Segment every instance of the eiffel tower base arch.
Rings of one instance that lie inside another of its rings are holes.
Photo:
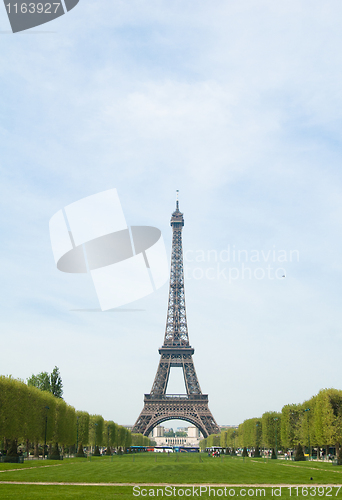
[[[178,419],[187,421],[199,429],[205,438],[211,434],[219,432],[218,427],[208,407],[208,396],[203,394],[199,395],[165,395],[157,397],[153,397],[149,394],[145,394],[144,403],[144,407],[135,424],[132,430],[135,433],[140,433],[147,436],[152,432],[153,428],[165,421],[173,419]]]

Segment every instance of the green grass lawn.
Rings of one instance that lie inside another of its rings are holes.
[[[220,458],[213,458],[203,454],[172,454],[168,455],[148,453],[118,456],[87,459],[66,459],[60,462],[52,461],[27,461],[23,464],[0,464],[0,494],[0,499],[37,498],[64,499],[85,498],[106,500],[110,498],[127,499],[157,496],[158,487],[140,487],[133,496],[133,486],[118,486],[119,483],[147,483],[177,485],[202,484],[212,484],[211,495],[203,490],[199,498],[209,498],[243,496],[238,487],[234,487],[228,495],[229,489],[219,491],[212,488],[219,484],[232,485],[294,485],[292,490],[282,487],[281,498],[324,497],[329,496],[342,499],[342,487],[336,496],[338,490],[337,486],[331,490],[314,486],[309,490],[296,489],[295,485],[342,485],[342,468],[325,463],[272,460],[255,459],[224,456]],[[197,494],[180,486],[173,492],[159,489],[158,498],[199,497],[199,490]],[[36,482],[79,483],[109,483],[117,486],[105,486],[37,485]],[[275,498],[271,488],[266,488],[264,498]],[[28,482],[32,484],[1,484],[1,482]],[[245,497],[256,496],[254,488],[249,494],[247,489]]]

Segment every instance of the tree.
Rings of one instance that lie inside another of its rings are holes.
[[[50,391],[54,396],[58,398],[62,398],[63,394],[63,387],[62,380],[60,374],[59,369],[56,365],[50,375],[50,386],[51,390]]]
[[[63,447],[73,445],[78,442],[83,456],[83,445],[88,445],[89,441],[94,444],[96,439],[97,446],[120,444],[124,448],[130,447],[132,441],[131,432],[125,428],[120,426],[120,437],[118,431],[118,426],[112,421],[106,422],[106,433],[103,432],[104,424],[103,417],[98,415],[91,416],[91,425],[88,412],[75,412],[74,408],[66,404],[62,398],[55,397],[50,391],[39,389],[33,384],[37,383],[41,388],[46,377],[39,373],[39,376],[31,376],[30,386],[22,381],[0,375],[0,430],[1,442],[4,449],[15,458],[17,454],[17,443],[22,444],[26,442],[26,448],[29,452],[29,443],[35,443],[35,456],[38,456],[43,444],[49,444],[51,456],[59,457],[59,445]],[[149,437],[142,436],[144,446],[149,444]],[[89,440],[89,430],[92,434]]]
[[[220,446],[225,449],[227,448],[227,430],[221,430],[220,439]]]
[[[68,446],[75,443],[76,433],[76,418],[75,409],[67,404],[60,398],[55,398],[56,406],[55,417],[55,421],[53,437],[53,442],[55,446],[53,453],[52,451],[53,456],[55,453],[55,458],[58,458],[59,454],[58,448],[58,444],[62,445],[64,451],[64,446]]]
[[[42,372],[37,375],[33,375],[28,379],[27,380],[27,385],[35,387],[43,391],[51,392],[50,375],[46,372]]]
[[[117,424],[116,424],[112,421],[105,421],[104,424],[104,440],[107,447],[106,455],[111,455],[111,447],[115,446],[116,441],[117,429]]]
[[[260,446],[261,440],[261,423],[260,419],[255,418],[251,418],[244,421],[239,427],[239,445],[242,447],[255,448]]]
[[[212,434],[207,437],[207,447],[218,446],[220,446],[220,434]]]
[[[314,407],[314,413],[313,418],[315,435],[317,443],[321,446],[325,446],[327,450],[329,445],[335,445],[336,449],[336,453],[338,460],[338,464],[342,464],[342,452],[341,448],[342,438],[342,391],[334,389],[325,389],[320,391],[316,397],[316,403]]]
[[[46,372],[42,372],[37,375],[32,375],[27,381],[27,386],[33,386],[43,391],[51,392],[56,398],[62,398],[63,393],[63,389],[62,380],[60,374],[59,369],[56,365],[51,374],[49,374]]]
[[[103,446],[103,442],[104,438],[103,434],[104,430],[104,420],[102,416],[98,415],[91,415],[90,418],[90,444],[95,446],[95,450],[94,454],[96,455],[100,455],[99,446]]]
[[[302,410],[300,405],[294,404],[286,405],[282,408],[282,413],[280,429],[281,442],[285,448],[293,448],[297,445],[300,440],[300,436],[301,418]]]
[[[273,412],[265,412],[262,416],[261,420],[262,428],[262,439],[265,446],[271,449],[276,447],[279,449],[281,446],[281,435],[280,431],[281,425],[281,413]],[[276,437],[277,439],[277,447],[276,444]]]
[[[204,451],[206,449],[207,445],[207,439],[206,438],[202,439],[199,443],[199,446],[202,451]]]
[[[164,437],[175,437],[175,434],[172,428],[169,431],[165,432],[164,433]]]
[[[146,436],[143,436],[143,445],[145,446],[156,445],[156,442],[151,440]]]
[[[143,446],[144,444],[144,437],[142,434],[138,433],[134,433],[131,435],[132,441],[132,446]]]
[[[125,441],[124,445],[125,443],[125,449],[129,448],[132,444],[132,438],[131,431],[127,429],[126,430]]]
[[[123,449],[125,448],[126,440],[126,434],[127,430],[126,428],[122,426],[118,426],[117,439],[117,447]]]
[[[316,398],[317,398],[314,413],[314,425],[315,435],[316,439],[320,446],[325,446],[327,450],[327,448],[336,442],[335,423],[337,414],[334,415],[334,410],[332,405],[330,395],[333,390],[325,389],[320,391]]]
[[[233,428],[229,428],[228,430],[227,428],[227,446],[231,448],[231,449],[236,448],[237,441],[238,437],[238,429]]]
[[[39,390],[34,387],[29,387],[21,381],[13,379],[9,377],[0,377],[0,430],[1,436],[4,436],[5,448],[9,447],[8,440],[12,441],[12,449],[14,440],[15,443],[18,439],[22,439],[36,443],[38,453],[38,442],[45,442],[45,435],[48,442],[51,438],[54,430],[54,415],[56,398],[47,392]]]
[[[90,417],[89,413],[81,411],[77,411],[75,417],[76,415],[76,437],[78,440],[78,445],[77,456],[84,456],[83,446],[88,445],[89,441],[89,435]]]

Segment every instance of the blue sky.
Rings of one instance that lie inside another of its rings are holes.
[[[129,225],[150,225],[160,227],[170,256],[171,236],[169,221],[175,202],[175,190],[180,189],[180,206],[185,215],[184,250],[200,251],[234,249],[267,253],[271,250],[298,251],[299,261],[271,264],[285,269],[285,279],[242,279],[242,262],[185,262],[189,272],[186,295],[190,342],[195,348],[194,360],[202,391],[209,394],[210,408],[219,424],[235,424],[269,410],[280,410],[285,403],[301,402],[326,387],[342,388],[337,357],[342,347],[340,298],[341,294],[341,214],[342,4],[337,1],[173,1],[80,1],[78,6],[57,20],[24,33],[10,34],[5,9],[0,9],[0,52],[1,284],[1,373],[21,378],[59,366],[63,378],[66,401],[79,409],[99,414],[123,424],[133,424],[143,406],[143,394],[150,391],[159,360],[158,349],[164,338],[168,285],[130,306],[144,311],[129,312],[83,313],[70,310],[99,307],[90,276],[65,275],[55,268],[47,224],[54,213],[76,200],[116,187]],[[230,281],[217,271],[236,267],[239,278]],[[243,264],[266,271],[267,262]]]

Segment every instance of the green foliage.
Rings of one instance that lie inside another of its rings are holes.
[[[223,448],[227,448],[227,439],[228,435],[227,430],[221,430],[220,439],[220,446]]]
[[[46,391],[51,393],[58,398],[62,398],[63,393],[63,389],[62,380],[60,374],[59,369],[56,365],[51,374],[49,374],[46,372],[42,372],[36,375],[32,375],[27,381],[27,385],[35,387],[42,391]]]
[[[117,428],[118,428],[117,424],[112,421],[105,421],[104,424],[104,438],[105,444],[106,446],[111,448],[111,447],[115,446],[117,439]]]
[[[219,445],[225,448],[247,447],[256,449],[262,446],[270,449],[274,448],[286,450],[295,448],[298,443],[307,447],[311,446],[320,447],[334,446],[339,460],[342,464],[342,391],[334,389],[323,389],[315,396],[301,404],[285,405],[280,413],[274,412],[265,412],[260,419],[254,418],[245,420],[237,430],[232,428],[222,430],[219,442],[216,435],[209,436],[206,440],[202,440],[200,444],[201,449],[211,446]]]
[[[334,389],[324,389],[319,392],[315,399],[315,403],[313,415],[309,420],[313,420],[313,424],[316,442],[322,446],[342,443],[342,391]]]
[[[104,420],[102,416],[98,415],[91,415],[90,417],[89,432],[89,440],[91,445],[95,447],[95,443],[98,446],[102,446],[105,444],[104,441],[104,437],[103,433],[104,429]]]
[[[294,448],[300,439],[300,433],[301,417],[302,411],[300,405],[293,404],[291,405],[285,405],[282,409],[282,413],[280,427],[280,435],[282,444],[286,448]]]
[[[238,429],[230,428],[231,429],[227,429],[227,446],[231,448],[236,448],[236,447],[238,443]]]
[[[120,437],[118,433],[118,425],[111,421],[105,423],[103,417],[98,415],[91,416],[86,412],[76,412],[72,406],[66,404],[64,400],[59,397],[55,397],[50,391],[39,389],[33,385],[34,380],[28,385],[21,381],[10,377],[0,376],[0,435],[6,449],[16,446],[17,441],[22,443],[29,442],[35,444],[35,451],[38,455],[38,444],[42,445],[46,441],[51,450],[52,444],[69,447],[75,445],[78,438],[80,456],[83,456],[83,445],[95,444],[95,434],[97,446],[110,445],[110,447],[119,445],[123,448],[128,448],[131,444],[132,440],[130,431],[122,427]],[[149,445],[148,437],[142,436],[143,445]],[[39,379],[44,381],[44,376]]]
[[[60,374],[59,369],[56,365],[50,375],[50,383],[51,391],[50,391],[54,396],[58,398],[62,398],[63,394],[63,389],[62,380]]]
[[[212,434],[208,436],[206,440],[207,442],[207,447],[218,446],[220,446],[220,434]]]
[[[206,449],[207,445],[207,439],[205,438],[201,440],[199,444],[200,449],[203,451]]]
[[[117,439],[117,447],[122,448],[126,447],[125,446],[126,438],[126,434],[127,430],[126,428],[122,426],[118,426]]]
[[[175,436],[178,437],[187,437],[187,432],[183,431],[177,431],[176,433],[175,431]]]
[[[167,437],[175,437],[175,433],[172,428],[169,431],[165,432],[164,431],[164,436]]]
[[[61,399],[56,399],[55,424],[54,428],[53,441],[65,445],[70,445],[76,443],[76,414],[75,409],[68,405]]]
[[[122,426],[118,426],[117,429],[117,433],[116,444],[117,448],[124,450],[131,446],[133,440],[131,432],[129,430]],[[140,436],[136,434],[135,436]]]
[[[84,445],[86,447],[89,443],[89,435],[90,417],[89,413],[82,411],[77,411],[76,414],[76,424],[78,427],[78,441]],[[77,428],[76,431],[77,433]]]
[[[262,438],[262,431],[261,420],[256,418],[246,419],[241,425],[240,423],[238,432],[239,436],[239,445],[242,447],[246,446],[247,447],[256,447],[260,445]]]
[[[126,449],[130,447],[132,443],[132,440],[131,433],[127,428],[126,430],[125,441],[125,445],[124,445]]]
[[[261,421],[262,427],[262,440],[265,446],[269,448],[275,448],[276,446],[275,442],[277,437],[277,448],[279,449],[281,446],[281,434],[280,430],[281,426],[281,413],[273,412],[267,412],[262,415]]]
[[[236,441],[238,447],[243,447],[244,445],[243,427],[243,423],[240,423],[238,429],[237,437],[235,441]]]
[[[46,418],[47,414],[52,415],[52,418],[48,418],[47,425],[47,439],[51,439],[53,434],[54,426],[54,414],[56,403],[56,399],[46,391],[42,391],[34,387],[29,387],[23,382],[7,377],[0,376],[0,434],[8,439],[20,439],[32,441],[44,440]]]
[[[23,388],[24,384],[14,379],[1,376],[0,381],[0,435],[4,436],[8,439],[17,439],[21,434],[21,424],[22,420],[25,416],[25,412],[29,409],[25,391]],[[24,408],[20,405],[22,400]]]
[[[132,446],[144,446],[144,437],[143,435],[138,433],[139,434],[133,434],[131,435],[132,439]]]
[[[146,446],[155,445],[156,443],[155,441],[151,440],[146,436],[144,436],[144,446]]]
[[[199,444],[200,449],[204,450],[208,447],[217,446],[221,446],[224,448],[231,448],[235,447],[235,444],[238,444],[238,430],[234,428],[227,428],[229,429],[222,430],[220,434],[215,434],[208,436],[208,438],[201,440]]]
[[[27,381],[27,385],[35,387],[43,391],[51,392],[50,377],[48,373],[46,372],[42,372],[37,375],[32,375]]]

